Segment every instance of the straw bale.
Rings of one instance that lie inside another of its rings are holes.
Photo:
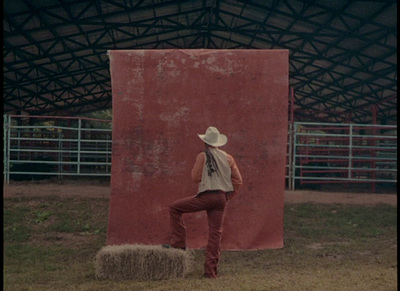
[[[161,246],[157,246],[133,244],[126,244],[122,245],[113,245],[103,247],[96,255],[94,261],[96,278],[101,279],[118,280],[131,279],[140,281],[147,280],[158,280],[172,278],[183,278],[191,269],[193,261],[193,253],[189,251],[185,251],[171,248],[167,249]]]

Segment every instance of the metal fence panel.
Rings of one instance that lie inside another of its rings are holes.
[[[288,188],[294,190],[296,184],[337,183],[397,183],[397,126],[297,122],[289,124],[287,151],[287,162],[285,176]],[[3,115],[3,161],[4,169],[3,173],[4,181],[8,184],[11,178],[16,179],[24,175],[30,175],[34,177],[47,176],[111,176],[112,135],[111,121],[85,118],[15,116]]]
[[[397,126],[380,125],[314,123],[294,122],[292,143],[293,155],[291,169],[291,189],[295,188],[296,181],[302,184],[323,183],[357,183],[361,182],[368,183],[397,183]]]
[[[111,124],[111,121],[82,118],[69,118],[18,116],[3,116],[4,140],[4,180],[7,185],[11,178],[18,179],[26,175],[32,176],[33,179],[43,176],[111,176],[112,131],[111,126],[104,126],[104,124]],[[101,125],[106,128],[94,128],[92,124]]]

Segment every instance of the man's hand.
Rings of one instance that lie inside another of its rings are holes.
[[[230,192],[226,192],[226,199],[227,201],[233,198],[237,193],[238,192],[232,191]]]

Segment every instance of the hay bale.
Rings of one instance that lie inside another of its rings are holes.
[[[126,245],[115,245],[103,247],[96,255],[94,261],[96,278],[101,279],[119,280],[130,279],[142,281],[143,280],[158,280],[170,278],[183,278],[191,269],[193,258],[192,252],[175,249],[167,249],[160,246],[124,244]]]

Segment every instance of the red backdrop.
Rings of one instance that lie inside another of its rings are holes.
[[[159,244],[169,242],[169,220],[168,205],[174,200],[196,194],[197,186],[191,179],[191,171],[196,155],[205,148],[197,133],[204,134],[208,126],[214,126],[228,136],[228,144],[221,148],[234,157],[242,174],[244,184],[239,195],[228,202],[225,216],[222,246],[224,250],[242,250],[276,248],[283,247],[283,216],[285,171],[287,140],[288,82],[288,50],[122,50],[109,52],[113,101],[113,144],[111,190],[107,244]],[[205,212],[184,215],[188,237],[188,247],[196,249],[205,247],[207,240],[207,221]]]

